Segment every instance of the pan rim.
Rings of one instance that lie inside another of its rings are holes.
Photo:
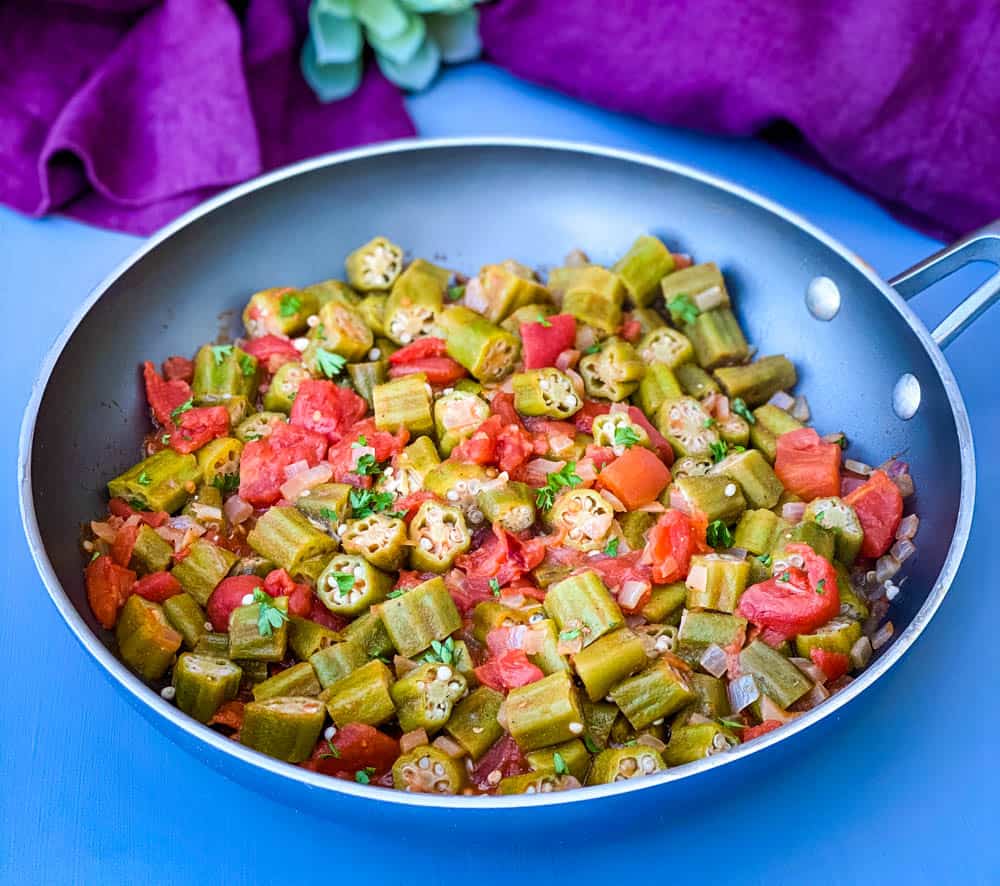
[[[647,154],[583,142],[535,138],[489,136],[424,139],[404,139],[321,155],[273,171],[237,185],[196,206],[154,234],[107,275],[80,304],[43,359],[22,420],[18,450],[18,493],[22,524],[30,552],[50,598],[78,642],[95,659],[107,677],[118,683],[144,715],[156,713],[156,725],[176,744],[179,739],[165,729],[166,724],[261,773],[299,783],[304,789],[408,806],[470,810],[515,809],[576,803],[656,788],[728,765],[789,739],[831,715],[865,691],[904,656],[939,608],[955,577],[966,548],[975,502],[975,457],[967,409],[953,373],[942,352],[905,300],[846,246],[798,214],[747,187],[686,165]],[[48,557],[38,525],[32,492],[31,463],[38,413],[53,370],[67,344],[91,308],[120,277],[171,236],[216,209],[260,189],[305,173],[375,157],[409,152],[449,150],[459,148],[533,149],[620,161],[685,177],[735,196],[790,222],[844,259],[890,301],[919,340],[941,379],[955,420],[961,463],[960,502],[954,531],[944,563],[926,599],[908,626],[873,664],[843,690],[782,728],[729,752],[644,778],[562,792],[506,797],[440,797],[365,786],[311,772],[252,751],[188,717],[131,673],[110,651],[84,621],[63,588]]]

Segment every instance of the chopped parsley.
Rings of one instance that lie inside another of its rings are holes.
[[[356,464],[353,470],[354,473],[360,476],[373,476],[380,473],[381,469],[372,453],[366,453],[358,457]]]
[[[162,435],[160,439],[163,445],[169,445],[170,440],[172,435],[168,433]]]
[[[405,591],[401,588],[397,588],[387,594],[387,599],[395,599],[403,595]]]
[[[550,328],[552,325],[550,321],[543,315],[539,315],[538,323],[544,328]]]
[[[682,293],[674,297],[668,304],[668,308],[675,322],[680,321],[686,324],[693,323],[701,312],[699,310],[691,300],[688,295]]]
[[[498,579],[494,577],[489,580],[489,587],[494,597],[498,597],[500,594],[500,585]]]
[[[815,513],[814,519],[817,524],[822,524],[824,517],[825,511],[819,511]]]
[[[712,458],[715,463],[721,462],[727,455],[728,451],[728,447],[725,441],[720,440],[710,444],[710,453]]]
[[[324,507],[320,509],[320,517],[332,524],[337,523],[338,519],[335,509],[328,507]]]
[[[322,374],[327,378],[331,378],[341,373],[346,365],[346,359],[340,355],[329,351],[323,348],[317,348],[315,352],[315,358],[316,364]]]
[[[614,437],[614,445],[628,448],[640,442],[641,436],[632,425],[621,425],[615,428]]]
[[[193,399],[189,399],[171,411],[170,416],[172,421],[176,422],[181,415],[194,408]]]
[[[376,772],[375,768],[369,766],[355,772],[355,781],[361,784],[369,785],[371,781],[371,777]]]
[[[354,586],[355,582],[355,577],[354,573],[335,572],[330,576],[336,583],[339,596],[345,596],[350,593]]]
[[[732,532],[722,520],[715,520],[708,524],[706,532],[706,539],[709,545],[715,548],[731,548],[734,543],[734,536]]]
[[[301,310],[302,306],[301,299],[293,293],[287,293],[281,296],[279,307],[279,313],[282,318],[289,318],[294,316]]]
[[[357,440],[352,443],[352,448],[361,448],[367,446],[367,441],[366,436],[362,434],[358,436]]]
[[[90,558],[91,563],[98,559],[101,555],[100,550],[94,550]]]
[[[255,358],[245,353],[240,355],[239,360],[239,364],[244,377],[249,377],[253,375],[256,369],[256,363]]]
[[[228,494],[234,492],[239,488],[240,482],[240,477],[238,473],[228,473],[224,474],[218,474],[211,480],[211,485],[219,490],[224,494]]]
[[[790,573],[786,569],[781,575],[780,580],[783,582],[790,582]]]
[[[732,411],[752,425],[756,423],[757,419],[747,406],[744,399],[736,397],[731,404]]]
[[[710,428],[716,425],[717,423],[716,419],[710,416],[704,420],[703,425],[704,428]]]
[[[718,721],[721,725],[725,726],[731,729],[743,729],[745,724],[739,721],[723,718],[719,718]]]
[[[258,618],[257,623],[259,636],[271,636],[274,629],[280,628],[288,619],[286,613],[273,604],[273,599],[264,591],[258,588],[253,591],[253,599],[258,605]]]
[[[589,355],[595,354],[599,352],[602,346],[598,343],[594,343],[586,348],[583,353]]]
[[[465,285],[454,285],[449,287],[447,291],[448,299],[452,301],[456,301],[460,299],[464,296],[465,289]]]
[[[423,660],[429,663],[439,663],[448,665],[453,663],[455,657],[454,640],[451,636],[442,641],[434,640],[431,644],[431,650],[424,655]]]
[[[841,434],[841,435],[837,441],[837,444],[842,448],[840,449],[845,450],[848,446],[848,441],[845,435]]]
[[[334,745],[330,739],[326,739],[328,751],[325,752],[319,755],[319,759],[334,758],[341,758],[341,753],[338,748]]]
[[[559,634],[559,640],[566,642],[571,642],[577,639],[581,636],[581,629],[577,628],[575,628],[564,631]]]
[[[152,479],[149,475],[147,471],[143,470],[137,477],[137,483],[143,486],[147,486],[152,483]]]
[[[566,775],[568,771],[568,768],[562,756],[559,752],[553,752],[553,765],[555,774],[559,776]]]
[[[216,366],[220,366],[226,358],[232,355],[233,351],[233,345],[216,345],[211,347],[211,350],[214,360]]]
[[[366,489],[352,489],[349,494],[349,503],[355,518],[360,519],[389,509],[393,502],[393,494],[386,492],[376,492]]]
[[[821,595],[825,595],[825,589],[826,579],[820,579],[817,584],[815,590],[817,594]]]
[[[766,553],[757,557],[758,561],[765,567],[770,567],[772,560],[771,554]]]
[[[596,754],[600,752],[600,749],[594,740],[589,734],[585,734],[583,738],[586,749],[592,754]]]
[[[550,473],[547,478],[547,484],[536,491],[536,504],[538,508],[547,509],[552,507],[556,495],[561,489],[574,487],[582,483],[582,479],[575,473],[576,461],[568,461],[559,471]]]
[[[603,551],[604,554],[611,557],[618,556],[619,538],[615,537],[609,539]]]

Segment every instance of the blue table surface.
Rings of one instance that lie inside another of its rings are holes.
[[[14,483],[18,423],[41,359],[79,301],[142,241],[60,219],[28,220],[0,207],[0,299],[13,326],[7,341],[0,410],[9,417],[0,430],[0,462],[5,468],[0,519],[3,540],[0,640],[5,678],[0,680],[0,883],[42,883],[323,881],[343,874],[372,884],[418,882],[409,865],[420,865],[420,882],[471,874],[481,883],[561,879],[595,883],[601,876],[731,882],[861,882],[888,874],[915,882],[998,882],[1000,856],[991,814],[1000,783],[995,757],[1000,711],[985,627],[995,623],[996,583],[990,567],[994,511],[987,495],[1000,489],[1000,468],[988,457],[980,461],[977,514],[966,558],[946,602],[920,640],[895,669],[825,727],[778,745],[756,765],[729,767],[708,794],[680,788],[636,805],[633,819],[604,821],[599,806],[570,829],[535,834],[530,814],[521,812],[524,839],[496,839],[480,817],[474,832],[457,819],[439,832],[399,831],[390,812],[372,806],[373,821],[322,819],[292,810],[226,779],[172,744],[123,700],[65,628],[37,576],[20,528]],[[662,128],[599,110],[520,82],[484,63],[450,70],[427,92],[407,103],[421,135],[525,135],[582,140],[637,150],[689,164],[742,183],[794,209],[849,246],[887,277],[941,245],[895,221],[867,197],[761,143]],[[1000,309],[993,309],[947,350],[967,402],[977,442],[997,440],[1000,422],[994,384],[982,382],[1000,336]],[[984,273],[973,268],[918,298],[915,310],[932,326]]]

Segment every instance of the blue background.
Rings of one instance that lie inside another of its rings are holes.
[[[522,813],[514,820],[435,818],[431,827],[386,807],[350,805],[349,814],[330,821],[307,815],[246,790],[175,747],[118,695],[60,621],[31,563],[17,515],[15,471],[17,426],[43,355],[85,294],[141,241],[59,219],[32,222],[0,207],[0,296],[7,324],[0,402],[0,462],[5,468],[0,514],[5,556],[0,559],[0,764],[0,883],[39,883],[320,881],[346,875],[369,884],[450,881],[473,875],[478,883],[546,880],[695,879],[704,882],[856,882],[890,875],[914,882],[996,882],[1000,877],[1000,847],[992,821],[1000,779],[995,756],[999,722],[991,627],[996,624],[995,511],[988,498],[1000,488],[1000,470],[991,456],[1000,428],[994,378],[1000,307],[986,314],[947,351],[967,402],[979,451],[979,501],[968,552],[949,597],[918,643],[888,675],[829,722],[709,779],[637,796],[613,819],[605,806],[578,806],[563,820]],[[484,64],[448,71],[430,91],[407,102],[421,135],[531,135],[589,141],[637,150],[693,165],[749,186],[797,211],[852,248],[886,277],[934,251],[940,244],[896,222],[870,199],[763,144],[660,128],[595,109],[519,82]],[[931,326],[985,274],[974,267],[916,299],[916,311]]]

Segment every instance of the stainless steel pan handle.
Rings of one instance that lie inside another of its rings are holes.
[[[1000,219],[973,232],[889,280],[889,285],[893,286],[905,299],[909,299],[973,261],[988,261],[1000,267]],[[959,334],[1000,296],[1000,272],[999,270],[959,304],[931,333],[933,340],[944,350]]]

